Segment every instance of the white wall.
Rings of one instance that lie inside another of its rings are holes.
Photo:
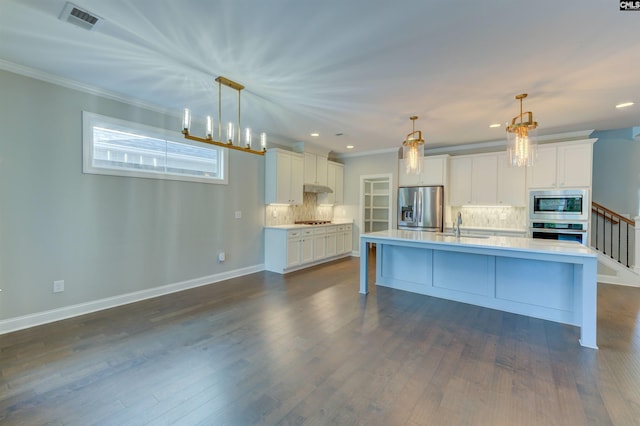
[[[366,175],[387,174],[391,174],[393,179],[392,198],[392,227],[396,227],[397,208],[396,204],[398,181],[398,151],[363,156],[345,157],[339,160],[344,163],[344,205],[334,207],[334,217],[338,218],[345,217],[354,219],[353,246],[355,251],[359,249],[359,235],[363,232],[360,228],[362,213],[359,208],[360,200],[360,177]]]
[[[640,142],[634,140],[631,128],[596,132],[591,135],[599,140],[594,144],[593,163],[593,171],[592,200],[620,214],[628,214],[631,218],[640,215]]]
[[[264,157],[231,151],[229,157],[229,185],[221,185],[82,174],[81,114],[83,110],[168,129],[179,129],[179,118],[166,115],[4,71],[0,71],[0,228],[0,320],[36,313],[263,264],[264,183]],[[53,280],[65,280],[66,292],[52,294]],[[215,261],[218,251],[227,251],[227,262],[220,264]],[[235,210],[242,211],[242,220],[233,219]]]

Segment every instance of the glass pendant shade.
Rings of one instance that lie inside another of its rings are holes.
[[[419,118],[416,116],[411,116],[410,119],[412,122],[412,132],[408,134],[403,144],[403,156],[405,167],[405,174],[420,174],[422,171],[422,167],[424,156],[424,139],[422,138],[422,134],[421,130],[415,131],[415,121]]]
[[[538,123],[533,120],[532,112],[523,112],[522,104],[522,100],[527,97],[527,93],[516,95],[515,98],[520,101],[520,114],[512,119],[511,124],[507,126],[507,146],[508,162],[510,166],[519,167],[527,167],[533,165],[536,157],[537,137],[537,127]]]
[[[405,174],[420,174],[422,170],[422,166],[424,155],[424,141],[417,139],[407,139],[403,144],[403,156],[405,167]]]
[[[507,133],[507,148],[509,165],[516,167],[528,167],[533,165],[536,157],[537,139],[537,129],[528,127],[526,126],[516,126],[512,131]]]

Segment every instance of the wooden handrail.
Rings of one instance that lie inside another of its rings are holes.
[[[597,216],[602,218],[611,222],[615,225],[617,225],[620,223],[616,218],[606,214],[605,212],[601,212],[599,211],[594,207],[592,207],[592,212],[596,214]]]
[[[612,218],[616,218],[619,221],[625,222],[631,226],[635,226],[635,222],[634,221],[623,216],[595,202],[592,202],[592,211],[596,212],[599,215],[605,216],[603,214],[598,211],[601,210],[609,214]]]

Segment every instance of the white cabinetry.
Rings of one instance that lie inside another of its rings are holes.
[[[459,206],[471,204],[472,200],[471,189],[471,177],[472,157],[452,157],[449,162],[450,176],[449,195],[450,205]]]
[[[331,188],[334,192],[332,193],[318,193],[318,204],[329,204],[333,205],[338,204],[343,204],[344,167],[342,164],[329,161],[327,164],[327,186]]]
[[[313,261],[313,230],[309,229],[297,229],[295,230],[291,230],[287,232],[286,267],[289,268]]]
[[[327,157],[305,152],[304,155],[304,183],[323,185],[327,185],[327,168],[328,162]]]
[[[352,224],[342,225],[337,226],[336,230],[336,234],[341,236],[342,239],[344,243],[339,246],[337,242],[337,254],[350,254],[352,250],[353,243],[352,242]]]
[[[399,171],[398,175],[399,186],[417,186],[440,185],[446,185],[448,155],[441,155],[439,156],[431,156],[423,158],[422,170],[420,174],[406,174],[404,160],[399,160]]]
[[[590,188],[592,183],[592,160],[594,139],[548,144],[537,146],[537,157],[533,166],[528,169],[528,188],[554,189],[584,187]]]
[[[303,187],[302,183],[303,175],[303,155],[278,149],[269,149],[265,155],[265,204],[302,204],[303,200]]]
[[[350,255],[352,248],[352,224],[336,225],[307,226],[293,229],[281,228],[265,228],[265,269],[272,272],[285,273]]]
[[[472,157],[471,180],[471,203],[475,205],[496,205],[497,201],[497,175],[498,163],[496,154],[480,155]]]
[[[449,180],[450,200],[449,204],[454,206],[469,205],[495,205],[524,206],[526,198],[525,180],[526,176],[524,168],[510,168],[507,163],[506,154],[500,153],[492,153],[454,157],[450,159],[449,164],[450,176]]]
[[[526,167],[513,167],[509,165],[506,153],[501,153],[497,155],[497,162],[498,166],[497,173],[497,201],[498,205],[512,206],[517,207],[525,207],[527,202],[526,197]]]

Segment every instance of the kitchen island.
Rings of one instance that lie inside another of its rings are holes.
[[[376,243],[376,284],[383,286],[563,323],[580,327],[580,345],[596,349],[597,253],[580,243],[541,240],[521,237],[473,236],[458,237],[418,231],[389,230],[360,235],[360,293],[368,294],[368,243]]]

